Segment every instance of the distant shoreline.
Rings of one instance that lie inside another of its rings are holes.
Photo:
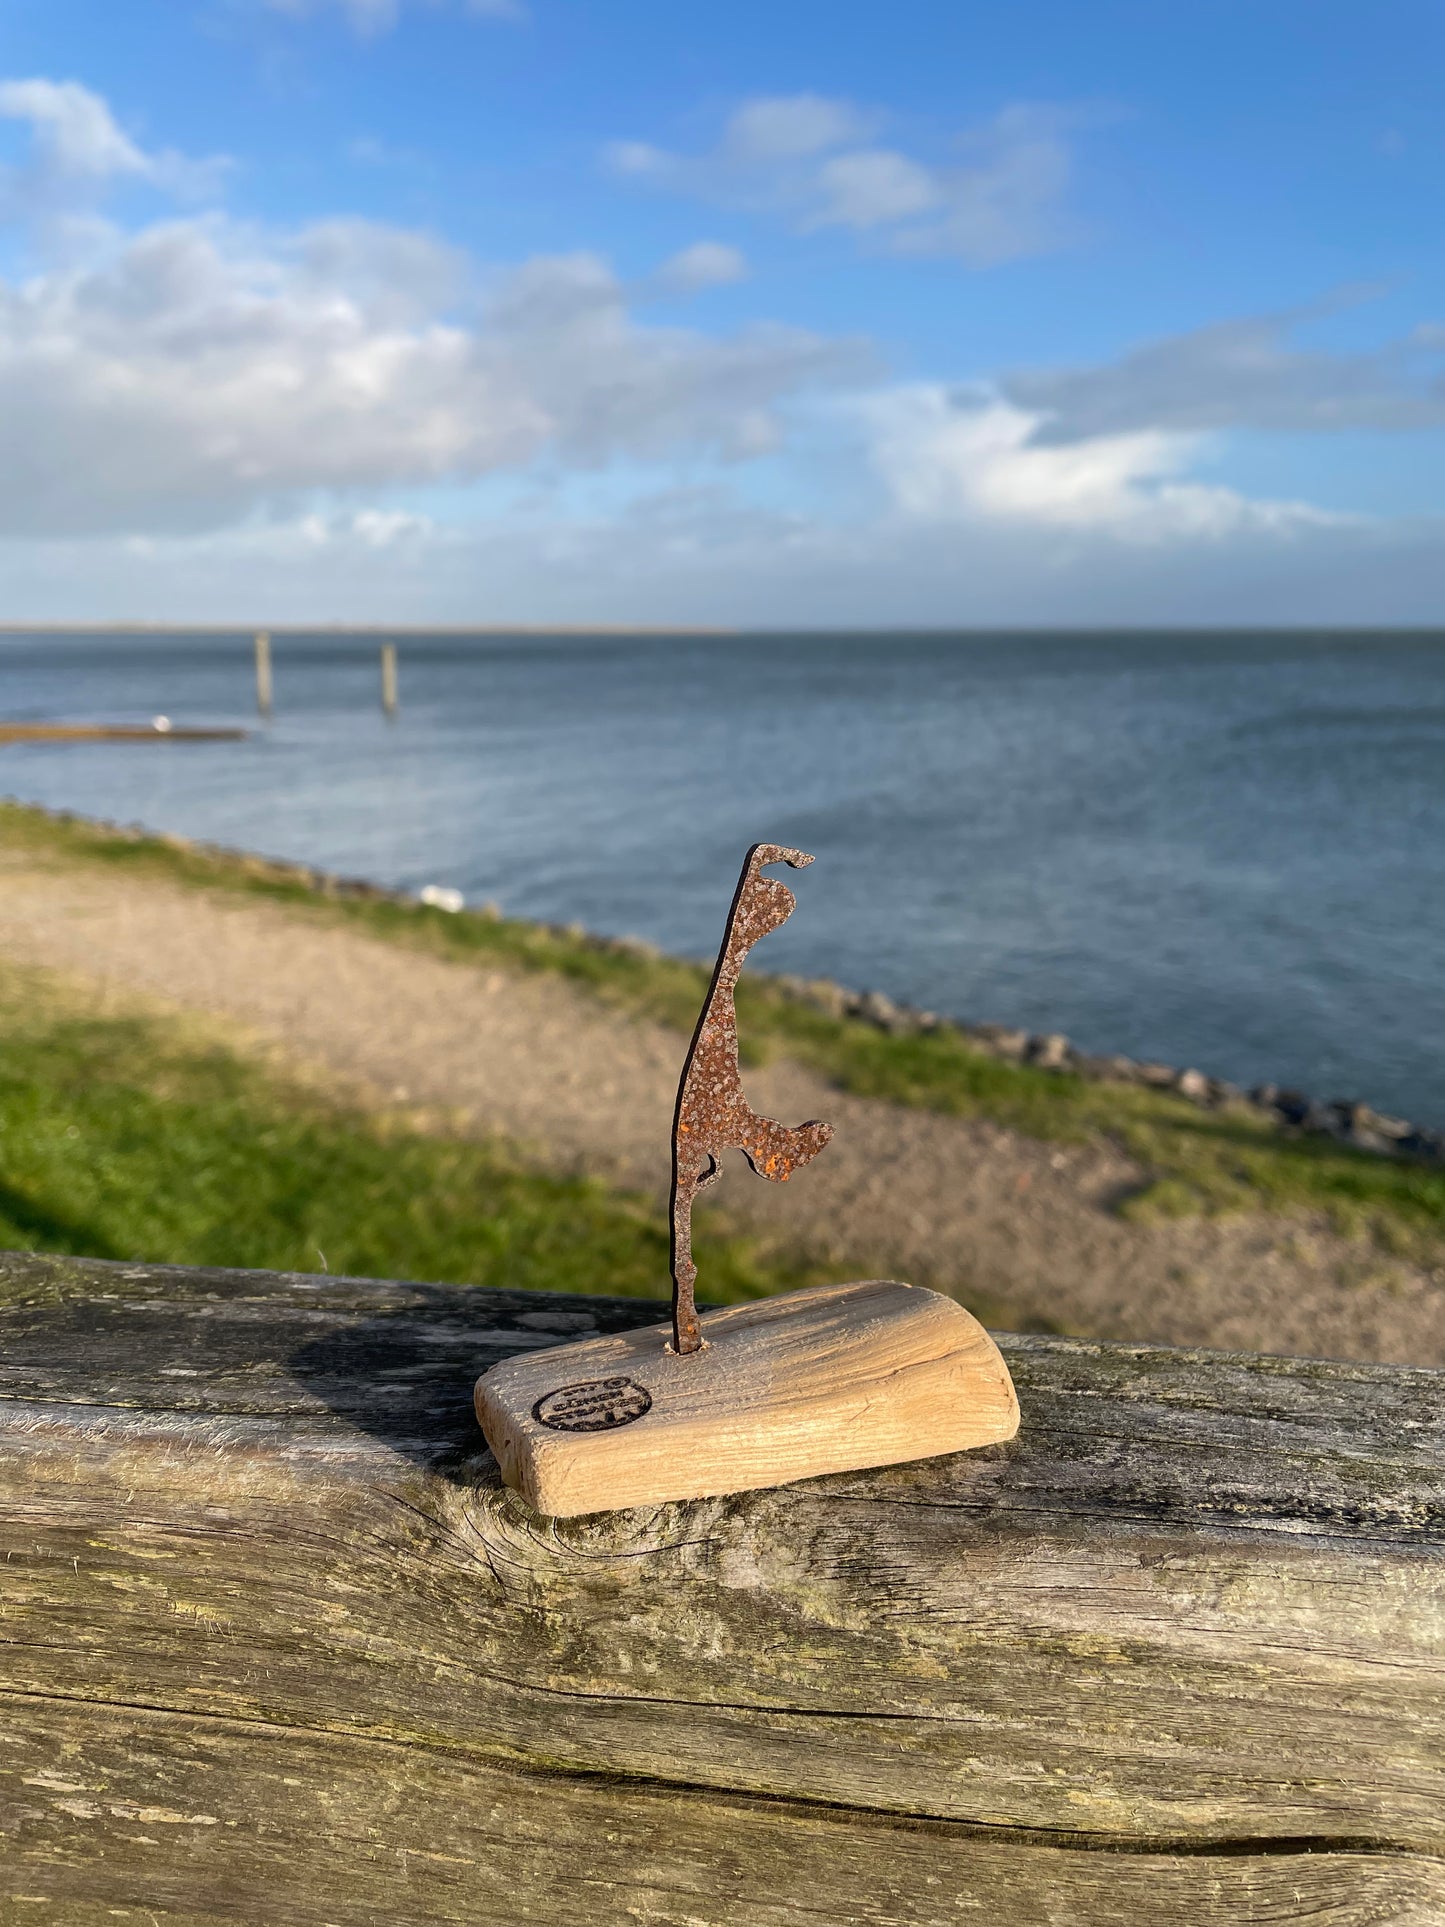
[[[32,623],[0,621],[0,635],[71,634],[248,636],[260,632],[276,635],[468,636],[473,635],[616,635],[620,636],[727,635],[743,632],[721,627],[698,625],[567,624],[393,624],[329,622],[312,624],[264,622],[213,623],[147,622],[44,622]]]
[[[465,637],[469,636],[748,637],[781,635],[805,637],[1075,637],[1082,638],[1205,637],[1438,638],[1445,642],[1445,621],[1435,624],[1236,623],[1224,625],[1133,623],[1073,625],[989,623],[928,624],[802,625],[788,623],[733,625],[689,623],[537,623],[533,622],[409,623],[350,622],[338,619],[324,622],[234,621],[0,621],[0,635],[125,635],[248,636],[260,631],[279,636]]]

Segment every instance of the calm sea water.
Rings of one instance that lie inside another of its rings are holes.
[[[829,976],[953,1014],[1068,1032],[1081,1046],[1189,1063],[1248,1084],[1270,1078],[1325,1096],[1360,1096],[1438,1127],[1445,1119],[1445,634],[755,635],[739,638],[403,637],[400,718],[379,715],[375,639],[334,633],[276,638],[276,720],[240,745],[0,746],[0,793],[292,857],[399,885],[452,884],[517,914],[642,935],[690,955],[713,949],[745,845],[769,839],[815,852],[794,920],[758,953],[760,966]],[[250,637],[105,636],[0,638],[0,717],[250,722]]]

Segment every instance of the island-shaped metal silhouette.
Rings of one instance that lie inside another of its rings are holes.
[[[812,855],[771,844],[756,844],[748,852],[734,896],[710,987],[685,1061],[675,1108],[672,1149],[671,1230],[674,1345],[679,1355],[698,1351],[703,1342],[695,1305],[696,1266],[691,1253],[691,1212],[696,1194],[722,1176],[720,1156],[725,1149],[740,1149],[756,1173],[774,1182],[786,1182],[797,1168],[810,1162],[831,1141],[832,1125],[814,1119],[792,1129],[753,1112],[742,1089],[734,992],[747,954],[763,937],[783,925],[796,907],[796,897],[782,881],[761,874],[766,866],[782,862],[797,870],[813,863]]]

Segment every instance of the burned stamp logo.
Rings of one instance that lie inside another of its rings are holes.
[[[615,1429],[640,1419],[651,1409],[652,1399],[647,1389],[626,1376],[615,1376],[562,1386],[538,1399],[531,1410],[533,1418],[552,1429],[576,1432],[589,1432]]]

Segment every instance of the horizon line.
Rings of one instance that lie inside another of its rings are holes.
[[[1408,635],[1445,634],[1445,618],[1434,622],[1235,621],[1215,623],[1152,621],[1070,623],[1006,622],[824,624],[580,623],[353,623],[335,618],[322,622],[195,622],[112,619],[83,621],[0,621],[0,636],[31,634],[297,635],[408,636],[701,636],[740,637],[771,634],[808,635],[1105,635],[1157,633],[1207,635],[1255,634]]]

